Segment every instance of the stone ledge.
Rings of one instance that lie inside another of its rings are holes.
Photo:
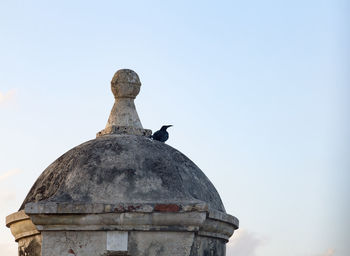
[[[104,231],[108,230],[129,231],[145,231],[192,232],[198,232],[198,235],[219,238],[227,241],[237,227],[237,226],[231,223],[209,218],[207,212],[154,212],[150,213],[130,212],[124,213],[112,213],[90,214],[35,214],[30,216],[38,231]]]
[[[136,230],[140,227],[149,226],[199,226],[206,220],[206,213],[204,212],[171,213],[138,213],[134,212],[132,213],[114,213],[92,214],[74,214],[54,215],[50,214],[30,215],[32,220],[35,225],[46,226],[76,226],[80,228],[85,228],[85,226],[95,226],[99,229],[103,229],[110,225],[118,225],[121,227],[125,227],[129,226]]]
[[[200,227],[199,234],[205,234],[203,233],[209,234],[204,236],[208,236],[217,237],[227,240],[228,240],[231,235],[233,234],[234,230],[238,228],[238,227],[229,223],[216,220],[214,220],[209,218],[204,221],[204,222]]]
[[[62,230],[67,231],[72,230],[88,231],[109,230],[132,231],[185,231],[198,232],[198,235],[219,238],[227,241],[239,225],[238,219],[226,213],[215,210],[209,208],[207,203],[199,201],[191,202],[158,202],[136,203],[101,204],[97,203],[68,203],[46,202],[28,203],[25,207],[25,211],[29,216],[39,231],[58,231]]]
[[[199,226],[165,226],[143,225],[138,225],[137,227],[130,225],[88,225],[84,226],[76,225],[37,225],[38,231],[150,231],[148,232],[155,231],[180,232],[199,232]]]
[[[104,136],[105,135],[122,134],[137,135],[142,136],[151,137],[152,133],[152,131],[148,129],[137,128],[129,126],[116,126],[112,125],[114,126],[107,127],[96,134],[96,137]]]
[[[64,203],[46,202],[28,203],[25,207],[25,212],[32,217],[36,215],[80,215],[95,214],[120,213],[180,213],[203,212],[207,213],[207,219],[213,220],[233,225],[236,230],[239,226],[239,220],[235,217],[231,215],[209,208],[207,203],[199,201],[195,201],[193,202],[167,202],[129,203],[107,204],[91,203],[93,204],[85,203]]]
[[[37,214],[69,214],[112,213],[135,212],[145,213],[158,212],[191,212],[195,211],[200,212],[209,212],[208,205],[203,202],[198,201],[194,202],[166,202],[132,203],[104,204],[96,203],[65,203],[47,202],[43,202],[29,203],[25,205],[25,212],[30,215]],[[221,215],[215,214],[212,216],[219,216],[220,218]]]
[[[200,236],[209,237],[218,238],[224,240],[226,241],[224,242],[228,242],[228,241],[230,237],[226,235],[223,235],[219,233],[208,232],[204,231],[199,231],[198,234]]]
[[[236,227],[237,229],[239,226],[239,219],[234,216],[212,209],[211,210],[210,208],[208,217],[211,219],[217,220],[231,224],[234,224]]]

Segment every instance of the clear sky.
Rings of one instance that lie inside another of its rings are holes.
[[[121,68],[130,68],[138,73],[143,84],[136,104],[143,126],[155,131],[163,124],[172,124],[168,144],[182,151],[200,167],[218,189],[228,213],[240,218],[240,229],[232,238],[228,245],[227,256],[350,256],[349,230],[350,224],[350,145],[349,126],[350,40],[349,4],[347,0],[223,1],[0,1],[0,218],[4,221],[0,228],[0,251],[2,255],[16,255],[16,244],[10,232],[4,225],[5,216],[17,210],[32,184],[47,166],[67,150],[94,137],[105,125],[114,100],[109,87],[114,72]]]

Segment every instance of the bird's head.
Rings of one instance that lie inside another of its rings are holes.
[[[166,130],[168,128],[174,126],[172,125],[163,125],[161,128],[161,130]]]

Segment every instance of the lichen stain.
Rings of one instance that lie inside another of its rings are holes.
[[[73,249],[69,249],[68,252],[69,253],[75,255],[76,255]]]
[[[164,212],[176,212],[180,211],[180,206],[176,204],[156,204],[154,208],[155,211]]]

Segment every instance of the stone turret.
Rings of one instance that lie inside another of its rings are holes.
[[[143,128],[135,108],[134,100],[140,90],[141,83],[138,76],[134,71],[125,69],[117,71],[111,83],[115,101],[105,129],[97,133],[96,139],[84,143],[70,150],[55,161],[41,174],[30,190],[19,211],[8,216],[6,222],[19,246],[19,255],[36,256],[59,256],[63,255],[90,256],[113,255],[151,256],[156,255],[189,256],[225,256],[225,244],[238,226],[238,219],[226,213],[219,195],[210,181],[200,169],[188,158],[180,152],[166,144],[150,139],[151,131]]]

